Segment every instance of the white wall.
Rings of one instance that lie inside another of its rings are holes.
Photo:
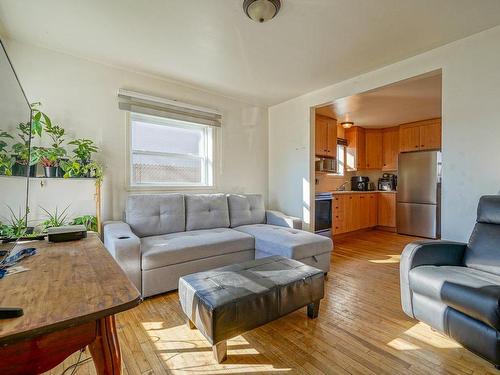
[[[126,113],[118,109],[116,93],[119,88],[127,89],[216,109],[223,113],[223,126],[221,134],[221,154],[217,191],[226,192],[244,192],[267,193],[267,152],[268,118],[267,109],[174,82],[124,70],[11,40],[6,40],[7,50],[30,102],[41,101],[43,105],[43,111],[50,115],[52,119],[64,126],[70,137],[82,137],[94,139],[103,151],[98,158],[105,163],[105,173],[103,191],[103,220],[121,218],[127,194],[126,165]],[[67,194],[71,197],[79,192],[68,187]],[[86,198],[77,197],[80,201]],[[60,197],[64,200],[69,197]]]
[[[445,239],[467,240],[474,224],[478,199],[482,194],[500,194],[500,26],[414,57],[380,69],[299,97],[269,108],[269,199],[271,207],[302,216],[309,222],[309,207],[312,196],[307,193],[311,175],[310,166],[310,107],[375,88],[441,68],[443,75],[443,174],[442,197],[442,234]]]

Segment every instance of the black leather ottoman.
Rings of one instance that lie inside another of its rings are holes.
[[[320,300],[324,297],[324,272],[295,260],[279,256],[273,256],[180,277],[179,283],[179,297],[182,308],[187,317],[190,328],[197,327],[213,347],[215,358],[219,363],[227,358],[226,340],[283,316],[307,305],[308,318],[317,318]]]

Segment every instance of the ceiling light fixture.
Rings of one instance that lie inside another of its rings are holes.
[[[257,22],[263,23],[275,17],[279,11],[281,6],[281,0],[244,0],[243,5],[243,9],[246,15],[251,19]]]
[[[341,122],[341,124],[344,129],[348,129],[352,127],[354,124],[355,123],[348,121],[350,122]]]

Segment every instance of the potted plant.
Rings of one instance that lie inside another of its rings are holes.
[[[13,137],[8,133],[4,131],[0,130],[0,175],[4,175],[11,176],[12,174],[12,169],[14,162],[13,158],[7,154],[6,150],[8,145],[4,139],[13,139]]]
[[[67,143],[76,146],[76,148],[72,150],[78,160],[79,160],[81,165],[85,165],[91,163],[92,154],[98,152],[98,148],[92,140],[86,139],[77,139]]]
[[[44,170],[45,177],[53,178],[56,177],[60,177],[59,172],[61,158],[66,155],[66,151],[61,147],[52,147],[48,148],[42,147],[34,147],[32,150],[32,159],[36,163],[40,163]]]
[[[36,177],[36,163],[32,163],[29,156],[30,154],[30,141],[31,137],[30,132],[30,123],[19,123],[18,127],[18,136],[22,141],[15,143],[12,147],[12,158],[14,159],[14,163],[12,169],[12,175],[19,176],[27,176],[29,167],[29,177]]]
[[[50,173],[51,177],[62,177],[63,174],[60,165],[61,160],[65,160],[66,150],[62,146],[64,140],[65,130],[61,127],[57,125],[53,125],[50,119],[47,115],[43,115],[44,119],[44,129],[51,139],[52,143],[51,148],[47,150],[45,157],[41,162],[45,169],[45,176],[50,177],[46,174]],[[46,169],[51,168],[53,169]]]
[[[73,150],[74,157],[72,159],[62,162],[61,163],[65,178],[80,177],[96,178],[98,182],[102,181],[103,173],[103,167],[97,162],[92,160],[92,154],[98,151],[98,148],[91,139],[77,139],[67,143],[76,146]]]
[[[69,204],[63,211],[59,213],[58,210],[57,205],[54,213],[49,212],[48,210],[40,206],[41,209],[45,212],[46,218],[41,224],[42,226],[43,232],[46,232],[48,228],[57,227],[59,227],[67,224],[67,215],[68,217],[67,211],[69,208]]]
[[[97,232],[97,220],[96,216],[90,215],[84,215],[74,218],[70,223],[70,225],[84,225],[87,229],[88,231],[92,231]]]
[[[21,209],[19,209],[19,213],[16,215],[11,207],[7,205],[7,207],[10,212],[10,216],[8,219],[8,224],[2,224],[2,235],[7,238],[20,238],[28,234],[33,232],[33,228],[27,228],[26,216],[22,214]]]

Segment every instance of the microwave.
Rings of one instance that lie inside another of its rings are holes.
[[[316,158],[315,163],[315,170],[316,172],[337,173],[337,159],[333,158]]]

